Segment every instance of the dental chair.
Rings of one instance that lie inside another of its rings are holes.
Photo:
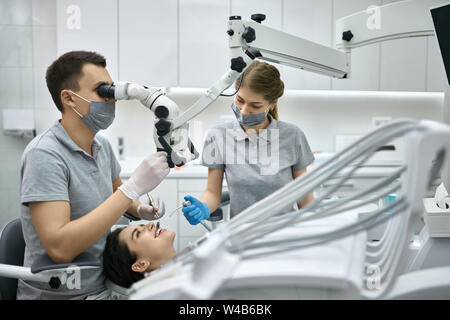
[[[47,282],[51,288],[57,288],[61,283],[65,276],[65,270],[70,266],[77,266],[83,268],[100,268],[101,264],[91,255],[84,253],[79,256],[72,262],[68,264],[55,264],[48,255],[42,257],[30,268],[26,268],[22,267],[24,258],[25,246],[20,217],[7,223],[0,231],[0,300],[15,300],[17,291],[18,279],[27,279]],[[224,192],[222,196],[222,201],[218,209],[211,214],[209,219],[214,229],[217,223],[222,222],[224,215],[221,208],[229,203],[229,196],[228,192]],[[106,280],[105,286],[111,290],[111,299],[122,300],[128,298],[127,289]],[[119,220],[119,225],[141,220],[131,215],[126,212]]]
[[[75,260],[67,264],[55,264],[48,255],[42,256],[29,268],[23,267],[25,244],[22,231],[22,227],[20,217],[7,223],[0,231],[0,300],[15,300],[17,291],[18,279],[31,280],[45,282],[52,288],[58,288],[67,276],[66,270],[71,266],[78,266],[81,270],[92,268],[100,268],[101,264],[92,255],[85,253],[80,254]],[[126,213],[122,216],[129,221],[135,221],[140,219]],[[125,288],[115,287],[113,289],[113,285],[108,283],[106,287],[119,292],[124,292]]]
[[[24,257],[25,243],[23,237],[20,219],[15,219],[4,226],[4,227],[0,232],[0,263],[5,264],[18,266],[22,266]],[[16,296],[18,280],[17,279],[0,277],[0,300],[15,300]]]
[[[128,292],[131,299],[402,299],[407,298],[450,299],[450,266],[403,273],[408,263],[408,247],[424,211],[422,199],[440,172],[450,153],[450,127],[434,121],[416,121],[407,119],[395,121],[369,133],[316,168],[301,176],[245,210],[227,223],[221,225],[178,254],[173,260],[134,284]],[[345,197],[328,201],[339,188],[347,183],[382,145],[401,137],[405,142],[403,163],[386,176]],[[329,179],[337,179],[338,183],[328,191],[300,210],[285,213],[282,208],[303,198]],[[368,231],[383,224],[387,225],[380,238],[375,241],[368,241]],[[396,197],[384,205],[375,205],[393,193]]]
[[[217,228],[220,224],[229,220],[227,216],[225,214],[224,216],[223,208],[229,204],[230,200],[229,192],[227,191],[223,191],[221,197],[221,202],[216,210],[210,214],[210,216],[207,220],[211,222],[212,228],[213,230]]]

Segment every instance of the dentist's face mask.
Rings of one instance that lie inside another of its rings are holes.
[[[115,117],[115,102],[95,101],[90,101],[71,91],[73,94],[89,103],[90,107],[90,113],[86,116],[81,115],[76,109],[72,107],[75,112],[79,115],[82,122],[90,129],[95,132],[107,129],[112,123]]]
[[[240,110],[236,105],[233,101],[231,107],[240,125],[247,127],[251,127],[256,126],[265,122],[266,118],[269,111],[270,105],[268,107],[264,112],[253,114],[249,114],[243,115]]]

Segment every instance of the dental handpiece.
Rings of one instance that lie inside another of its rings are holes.
[[[172,211],[169,215],[169,217],[173,216],[173,214],[177,212],[177,211],[183,207],[189,206],[191,203],[188,201],[183,201],[183,204]]]
[[[192,204],[191,203],[189,200],[184,200],[186,201],[183,201],[182,205],[178,207],[173,211],[170,213],[169,217],[170,217],[181,208],[184,207],[186,207]],[[200,224],[209,232],[211,232],[211,228],[202,221],[200,221]]]
[[[211,232],[211,229],[202,221],[200,221],[200,224],[209,232]],[[187,200],[183,202],[183,207],[187,207],[187,206],[191,205],[191,202],[188,200]]]

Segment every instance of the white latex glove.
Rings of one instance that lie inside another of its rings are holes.
[[[141,196],[152,190],[167,176],[170,171],[167,161],[167,152],[157,152],[150,155],[143,160],[135,170],[127,181],[122,184],[119,188],[124,194],[134,202]]]
[[[137,212],[140,218],[144,220],[154,220],[159,219],[163,217],[165,213],[165,205],[162,199],[155,195],[151,196],[149,194],[150,200],[149,204],[144,204],[144,203],[138,206]]]

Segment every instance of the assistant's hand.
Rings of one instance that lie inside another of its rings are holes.
[[[210,216],[210,212],[209,208],[206,203],[200,201],[194,197],[188,195],[184,197],[185,200],[189,200],[191,202],[191,206],[183,207],[182,210],[186,219],[188,220],[191,225],[197,225],[201,221],[209,218]]]
[[[134,202],[142,195],[152,190],[167,176],[170,171],[167,161],[167,152],[157,152],[150,155],[143,160],[132,174],[130,178],[122,184],[119,188],[124,194]]]
[[[153,195],[148,197],[150,197],[150,202],[147,204],[144,203],[138,206],[137,211],[138,214],[141,219],[146,220],[154,220],[159,219],[163,217],[165,213],[165,205],[162,199],[161,199],[157,196]]]

